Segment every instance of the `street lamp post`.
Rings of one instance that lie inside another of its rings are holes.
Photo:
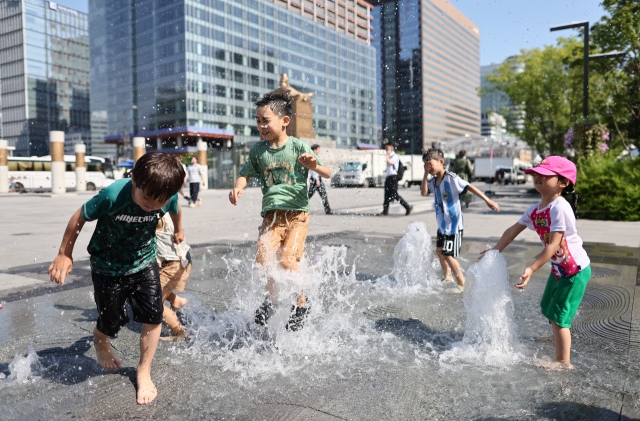
[[[584,44],[583,73],[583,117],[588,118],[589,83],[589,61],[593,60],[609,58],[617,58],[625,56],[627,52],[620,52],[618,51],[600,54],[589,55],[589,31],[590,27],[588,21],[582,21],[563,25],[555,26],[550,28],[550,32],[568,29],[583,27],[584,33],[583,40]]]

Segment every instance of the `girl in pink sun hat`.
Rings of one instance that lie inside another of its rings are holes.
[[[576,208],[578,196],[574,189],[577,171],[575,165],[567,159],[559,156],[549,156],[536,167],[528,169],[525,173],[534,175],[534,187],[541,195],[541,201],[528,208],[517,223],[506,230],[494,248],[501,252],[526,228],[534,230],[539,236],[544,248],[542,252],[524,271],[515,287],[524,290],[533,273],[550,261],[551,271],[541,301],[541,310],[552,326],[556,357],[552,363],[541,363],[544,367],[554,369],[569,369],[573,368],[570,362],[571,334],[570,330],[572,321],[583,298],[586,287],[591,276],[590,259],[582,246],[583,240],[577,235],[576,222]],[[573,195],[570,204],[563,195]]]

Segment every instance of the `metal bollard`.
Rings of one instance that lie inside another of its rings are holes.
[[[66,188],[65,177],[66,165],[64,161],[64,142],[65,134],[61,131],[50,131],[50,144],[51,166],[51,170],[52,194],[66,194]]]
[[[145,138],[143,137],[134,137],[133,140],[133,155],[134,165],[141,156],[143,156],[146,152],[146,147]]]
[[[202,166],[204,174],[205,175],[203,180],[204,184],[203,188],[208,190],[208,174],[207,151],[208,146],[206,142],[201,139],[198,139],[197,144],[197,156],[198,164]]]
[[[86,172],[87,168],[85,162],[86,146],[83,142],[75,144],[75,149],[76,165],[75,169],[76,175],[76,192],[83,192],[87,190],[86,176]]]
[[[7,140],[0,139],[0,193],[9,193],[8,158],[8,144]]]

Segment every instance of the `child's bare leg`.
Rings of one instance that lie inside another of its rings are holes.
[[[571,337],[570,329],[559,327],[556,323],[552,321],[553,332],[554,342],[556,353],[556,359],[555,361],[568,367],[566,368],[571,368],[570,359]]]
[[[111,345],[108,341],[109,337],[98,330],[97,327],[94,327],[94,346],[96,351],[97,361],[100,366],[109,370],[115,370],[121,366],[122,364],[121,360],[115,354]]]
[[[165,306],[163,310],[163,321],[176,337],[184,336],[185,332],[184,328],[181,324],[177,316],[172,309]]]
[[[175,293],[171,292],[167,297],[167,301],[169,301],[171,305],[172,311],[176,311],[180,309],[186,305],[188,301],[184,298],[176,295]]]
[[[295,256],[285,256],[281,258],[280,264],[283,269],[291,271],[298,271],[298,264],[297,260]],[[296,297],[297,305],[299,307],[306,307],[306,296],[302,290]]]
[[[436,253],[439,259],[445,280],[446,281],[451,281],[453,280],[452,276],[451,269],[445,258],[445,257],[442,253],[442,248],[436,248]]]
[[[463,287],[465,283],[465,279],[458,261],[452,256],[444,256],[447,263],[451,269],[456,279],[457,283],[459,286]]]
[[[156,351],[161,331],[161,324],[144,324],[141,334],[140,343],[140,361],[137,368],[137,404],[147,404],[153,401],[157,395],[157,390],[150,377],[151,364]]]

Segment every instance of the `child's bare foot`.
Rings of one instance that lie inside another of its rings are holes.
[[[150,377],[150,373],[142,372],[138,367],[137,374],[137,404],[143,405],[147,404],[151,402],[156,398],[157,394],[157,390],[155,386]]]
[[[573,370],[574,366],[568,362],[555,360],[553,361],[542,359],[536,359],[533,363],[539,367],[549,370],[558,371]]]
[[[160,340],[167,341],[180,341],[185,340],[187,336],[186,333],[186,329],[184,329],[181,325],[180,329],[172,330],[173,335],[171,336],[164,337],[160,337]]]
[[[96,351],[97,361],[100,366],[105,369],[111,370],[115,370],[121,367],[122,363],[120,359],[116,356],[114,351],[111,345],[108,341],[107,336],[100,333],[100,334],[94,336],[94,346]]]
[[[178,311],[179,310],[187,304],[188,300],[179,296],[175,295],[175,299],[171,302],[171,307],[174,312]]]

